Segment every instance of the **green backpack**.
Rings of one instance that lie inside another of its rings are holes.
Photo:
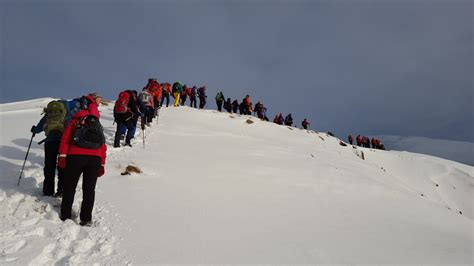
[[[47,137],[49,133],[54,130],[58,130],[62,132],[64,131],[64,121],[67,114],[67,110],[64,101],[60,100],[56,100],[48,103],[47,107],[45,108],[46,118],[45,133]]]

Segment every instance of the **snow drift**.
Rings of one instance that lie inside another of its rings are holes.
[[[100,108],[109,146],[106,174],[98,180],[93,218],[96,224],[90,228],[81,227],[74,221],[60,222],[58,215],[59,200],[41,196],[43,151],[41,146],[33,144],[20,188],[16,184],[30,136],[29,129],[40,117],[41,108],[51,99],[39,99],[0,105],[1,137],[1,152],[0,207],[2,242],[0,263],[5,264],[71,264],[211,263],[473,263],[473,198],[474,186],[473,167],[439,158],[406,152],[373,150],[339,145],[339,140],[322,133],[275,125],[252,117],[182,107],[161,109],[159,121],[146,131],[146,149],[142,147],[142,134],[138,131],[132,148],[111,148],[114,131],[111,105]],[[142,174],[120,175],[127,165],[135,165],[141,168]],[[82,193],[77,193],[74,210],[78,211]]]

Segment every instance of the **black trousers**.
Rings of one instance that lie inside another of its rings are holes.
[[[204,97],[199,97],[199,101],[200,101],[199,105],[199,109],[203,109],[205,107],[206,103],[206,98]]]
[[[216,104],[219,112],[223,111],[222,110],[222,107],[223,101],[216,101]]]
[[[170,106],[169,105],[170,95],[168,94],[163,93],[161,99],[160,106],[162,106],[164,102],[164,99],[166,99],[166,107]]]
[[[187,95],[186,94],[182,94],[180,98],[181,104],[183,106],[184,106],[187,99]]]
[[[192,107],[197,108],[197,104],[196,97],[190,97],[190,107]]]
[[[87,222],[92,220],[92,213],[95,197],[95,189],[97,180],[101,167],[101,158],[97,156],[83,155],[67,155],[67,165],[65,171],[65,177],[63,197],[61,207],[61,220],[71,219],[71,212],[78,181],[81,174],[83,178],[82,182],[83,200],[81,205],[80,218],[81,221]]]
[[[43,195],[51,196],[54,194],[56,169],[58,170],[58,186],[57,191],[63,191],[64,170],[57,167],[57,159],[59,151],[60,140],[56,141],[49,141],[45,142],[44,147],[45,154],[44,165],[44,172]]]

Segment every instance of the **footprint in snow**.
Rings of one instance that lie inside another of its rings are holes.
[[[35,217],[37,218],[34,218],[27,220],[21,222],[21,227],[29,227],[34,225],[38,223],[39,222],[39,218]]]
[[[24,236],[28,237],[31,236],[37,236],[44,237],[50,234],[49,233],[44,227],[36,227],[35,229],[31,231],[24,234]]]
[[[27,243],[26,240],[21,240],[17,242],[16,243],[6,247],[7,248],[3,249],[2,254],[9,255],[14,253],[20,250],[25,247]]]

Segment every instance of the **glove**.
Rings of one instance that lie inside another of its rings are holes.
[[[105,172],[105,168],[104,165],[101,165],[101,167],[99,171],[99,177],[103,176]]]
[[[32,132],[30,133],[37,134],[41,132],[41,129],[34,125],[33,125],[30,131]]]
[[[60,154],[58,158],[58,166],[59,168],[64,169],[66,168],[66,155],[64,154]]]

